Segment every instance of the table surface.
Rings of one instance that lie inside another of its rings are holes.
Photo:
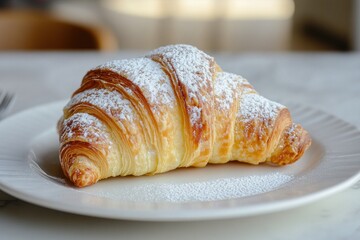
[[[69,238],[84,239],[191,239],[195,238],[202,239],[310,239],[360,239],[360,181],[353,186],[339,193],[307,205],[284,211],[256,216],[222,220],[187,222],[142,222],[104,219],[77,215],[55,211],[10,198],[0,192],[0,199],[9,198],[9,201],[0,200],[0,239],[28,239],[65,239]],[[326,111],[360,128],[360,54],[318,53],[301,53],[233,54],[215,53],[214,55],[218,63],[224,70],[240,74],[248,79],[263,96],[277,100],[286,99]],[[109,60],[141,56],[140,52],[129,51],[109,54],[90,52],[11,53],[0,53],[0,89],[16,93],[16,102],[9,115],[37,105],[67,98],[79,85],[81,79],[87,70]]]

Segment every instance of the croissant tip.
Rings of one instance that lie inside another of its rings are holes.
[[[96,183],[99,179],[99,177],[96,170],[93,165],[92,165],[88,163],[92,163],[88,161],[84,161],[84,157],[81,157],[77,159],[71,167],[69,173],[69,179],[73,182],[75,186],[80,187],[84,187],[89,186]]]
[[[312,140],[309,133],[305,130],[299,125],[298,124],[297,131],[296,129],[298,135],[299,141],[297,145],[293,147],[292,143],[288,143],[283,147],[281,152],[272,156],[268,162],[275,165],[280,166],[291,164],[295,162],[301,158],[304,154],[306,150],[311,146]]]
[[[85,169],[78,169],[74,170],[72,174],[70,176],[71,181],[73,182],[75,186],[80,187],[85,187],[93,184],[97,182],[96,177],[96,175],[91,169],[87,168]]]

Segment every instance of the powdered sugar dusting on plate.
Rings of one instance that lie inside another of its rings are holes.
[[[148,58],[136,58],[130,59],[116,60],[109,62],[97,67],[97,69],[108,69],[117,73],[130,80],[141,89],[150,105],[156,110],[155,106],[162,104],[172,106],[171,103],[175,100],[174,96],[168,76],[165,73],[161,68],[161,66],[159,63],[155,62]]]
[[[130,101],[124,98],[121,94],[114,90],[110,91],[106,89],[90,89],[73,96],[72,98],[65,108],[68,109],[75,105],[79,103],[88,103],[97,107],[106,112],[109,116],[113,116],[118,119],[131,121],[135,118],[134,113]]]
[[[287,175],[276,172],[271,174],[247,176],[236,178],[237,177],[227,178],[221,178],[213,180],[195,182],[177,183],[154,183],[131,186],[123,186],[118,188],[111,192],[107,191],[103,191],[99,188],[94,192],[92,194],[100,195],[107,198],[139,202],[179,202],[202,201],[212,201],[232,199],[251,196],[275,190],[294,179],[292,175]]]

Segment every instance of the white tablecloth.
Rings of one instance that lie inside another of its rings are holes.
[[[270,214],[226,220],[168,223],[134,222],[94,218],[64,213],[32,205],[21,201],[0,201],[0,239],[145,239],[262,239],[360,239],[360,183],[346,190],[327,198],[298,208]],[[224,70],[240,74],[247,78],[263,96],[277,100],[289,100],[318,108],[337,116],[360,128],[360,55],[356,54],[252,54],[232,55],[219,53],[214,54],[218,63]],[[0,89],[16,93],[17,99],[11,114],[36,105],[67,98],[79,86],[81,78],[87,70],[108,60],[139,56],[139,52],[122,52],[114,54],[102,54],[90,52],[71,52],[67,53],[0,53]]]

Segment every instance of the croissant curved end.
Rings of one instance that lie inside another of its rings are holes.
[[[68,175],[70,180],[78,187],[83,187],[91,185],[95,183],[100,179],[100,175],[99,170],[95,164],[93,164],[91,160],[84,156],[78,156],[74,161],[70,168],[69,167]]]
[[[305,152],[310,146],[312,141],[310,136],[308,132],[299,125],[297,124],[291,124],[284,132],[282,138],[272,155],[267,161],[268,163],[276,165],[285,165],[293,163],[302,157]]]

